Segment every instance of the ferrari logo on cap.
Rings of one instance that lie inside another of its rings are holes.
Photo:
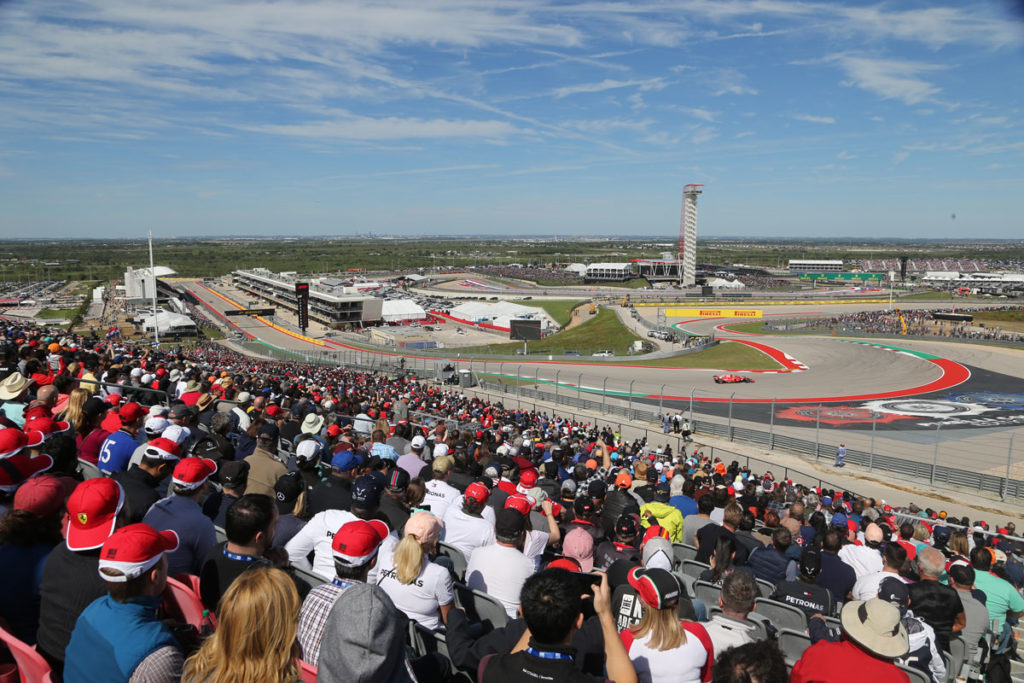
[[[82,525],[86,524],[88,520],[88,516],[86,513],[82,512],[77,514],[77,518],[78,522]]]

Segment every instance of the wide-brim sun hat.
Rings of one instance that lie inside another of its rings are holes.
[[[888,659],[904,656],[909,650],[909,638],[906,629],[901,622],[900,610],[894,605],[878,598],[873,598],[866,601],[852,601],[845,604],[842,610],[840,619],[843,629],[850,638],[869,651]]]

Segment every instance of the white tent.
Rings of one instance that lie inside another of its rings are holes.
[[[144,331],[152,331],[157,325],[161,334],[179,332],[184,333],[195,332],[196,326],[192,319],[185,315],[162,310],[160,310],[155,317],[156,325],[154,325],[154,316],[150,315],[143,318],[142,325]]]
[[[587,266],[582,263],[571,263],[564,268],[565,272],[574,273],[582,277],[586,274],[587,270]]]
[[[706,283],[711,287],[718,289],[741,289],[746,288],[744,284],[738,280],[734,280],[730,281],[722,278],[713,278]]]
[[[411,299],[385,299],[382,303],[382,309],[381,318],[383,322],[388,323],[398,322],[410,320],[421,320],[426,318],[426,311]]]

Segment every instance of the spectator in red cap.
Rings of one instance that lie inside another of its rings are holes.
[[[84,402],[81,409],[83,417],[81,430],[76,427],[76,437],[80,458],[94,464],[98,464],[99,450],[110,432],[101,426],[110,404],[97,397],[91,397]]]
[[[172,530],[176,532],[180,541],[178,547],[168,555],[170,575],[185,574],[199,575],[203,560],[217,542],[213,522],[202,512],[201,502],[207,492],[207,479],[218,470],[213,460],[192,457],[179,461],[174,468],[172,476],[172,495],[157,502],[145,515],[144,522],[159,530]]]
[[[65,650],[78,617],[89,604],[106,593],[106,587],[98,573],[99,549],[119,524],[124,504],[124,492],[116,482],[107,478],[97,478],[85,481],[77,486],[67,500],[67,520],[64,534],[65,540],[50,553],[42,573],[39,629],[37,635],[37,647],[59,674],[63,666]]]
[[[178,547],[178,539],[173,531],[158,531],[145,524],[133,524],[114,532],[104,543],[99,553],[98,572],[109,594],[96,600],[85,609],[76,624],[66,651],[64,677],[67,682],[145,681],[149,683],[176,683],[180,680],[184,657],[172,631],[158,619],[157,614],[168,576],[167,553]]]
[[[107,436],[100,447],[98,466],[101,471],[108,476],[114,473],[125,471],[137,446],[136,436],[149,413],[137,403],[129,402],[120,406],[118,413],[120,424],[120,428]]]
[[[331,582],[314,588],[304,600],[299,616],[298,638],[302,651],[302,660],[316,667],[319,660],[321,639],[332,607],[344,590],[357,583],[366,583],[369,572],[376,564],[380,545],[390,532],[386,524],[379,520],[355,520],[345,524],[335,533],[332,544],[336,575]]]
[[[0,616],[5,620],[16,637],[31,645],[35,644],[39,618],[40,582],[42,570],[51,551],[63,540],[60,531],[60,514],[63,510],[67,487],[59,478],[47,474],[30,479],[20,486],[15,494],[12,507],[0,521]]]
[[[131,465],[127,471],[115,473],[112,477],[124,488],[128,513],[128,522],[133,523],[141,522],[151,507],[160,500],[161,484],[172,472],[179,460],[180,446],[174,441],[157,436],[144,446],[142,458],[139,464]]]
[[[494,511],[487,504],[491,491],[484,482],[474,482],[468,486],[461,502],[449,507],[444,518],[444,532],[442,538],[446,544],[457,548],[468,562],[477,548],[493,544],[495,540],[494,531]]]

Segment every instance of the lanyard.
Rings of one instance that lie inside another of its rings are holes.
[[[332,580],[332,584],[339,587],[343,589],[347,589],[349,587],[353,585],[353,582],[347,582],[336,577]]]
[[[263,558],[256,556],[236,554],[229,551],[225,544],[225,546],[222,552],[225,557],[232,560],[245,562],[262,561]]]
[[[531,646],[526,649],[526,652],[531,655],[539,658],[553,660],[571,660],[573,659],[572,655],[566,653],[547,651],[541,651],[536,649]]]

